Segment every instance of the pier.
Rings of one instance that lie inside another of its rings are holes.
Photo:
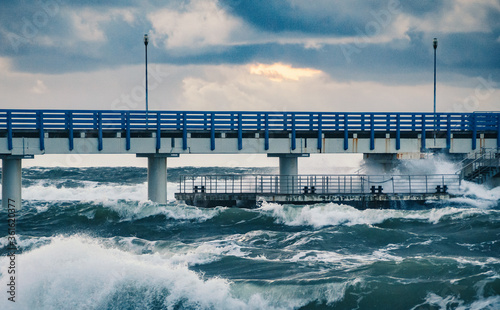
[[[274,201],[289,201],[294,202],[318,199],[323,196],[331,200],[341,197],[339,193],[318,185],[304,185],[298,173],[299,159],[306,160],[312,154],[363,154],[364,159],[389,170],[399,159],[419,159],[422,153],[439,152],[461,159],[485,149],[495,150],[490,161],[494,166],[500,144],[500,112],[452,113],[347,113],[327,112],[155,111],[63,110],[4,110],[0,111],[0,157],[2,161],[2,181],[3,207],[10,198],[21,207],[21,160],[47,154],[134,154],[148,159],[148,199],[160,203],[166,203],[167,158],[194,154],[265,154],[279,159],[279,175],[275,176],[278,181],[272,184],[277,190],[265,193],[257,190],[253,193]],[[367,193],[364,186],[360,192],[349,193],[350,197],[374,197],[392,199],[399,199],[401,194],[420,195],[425,200],[446,196],[446,192],[435,192],[435,188],[426,188],[426,192],[400,192],[394,187],[393,192],[385,185],[382,193]],[[496,166],[486,172],[478,171],[483,181],[498,180],[498,171]],[[177,198],[189,201],[188,192],[179,192]],[[304,187],[313,187],[315,192],[303,193]],[[451,187],[448,182],[440,185]],[[458,176],[465,179],[469,174]],[[333,181],[334,176],[325,180]]]

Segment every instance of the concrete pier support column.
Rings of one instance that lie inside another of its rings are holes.
[[[22,182],[21,184],[22,176],[22,167],[21,158],[2,158],[2,209],[11,209],[20,210],[22,203],[22,198],[21,194]]]
[[[148,200],[159,203],[167,203],[167,158],[152,157],[148,157],[148,170],[147,174],[148,188]]]
[[[297,194],[302,193],[298,187],[298,157],[309,157],[309,154],[268,154],[268,157],[279,157],[279,169],[280,179],[279,186],[281,194]]]
[[[397,154],[393,154],[389,153],[388,154],[382,153],[364,153],[363,156],[364,161],[368,169],[368,173],[388,173],[397,166],[399,162],[397,156]]]
[[[279,160],[280,182],[280,193],[284,193],[289,194],[298,192],[297,184],[298,168],[298,157],[280,157]]]
[[[148,170],[147,174],[148,190],[148,200],[159,203],[167,203],[167,157],[179,157],[179,154],[137,154],[136,157],[147,157],[148,161]]]

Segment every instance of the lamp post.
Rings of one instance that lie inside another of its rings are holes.
[[[145,94],[146,114],[146,129],[148,129],[148,79],[147,60],[147,48],[149,39],[147,34],[144,35],[145,53]]]
[[[435,38],[433,39],[434,57],[434,106],[433,110],[434,114],[434,131],[436,131],[436,53],[438,45],[438,41],[437,38]]]

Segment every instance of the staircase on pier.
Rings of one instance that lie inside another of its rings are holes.
[[[483,184],[487,182],[496,176],[500,175],[500,149],[482,149],[478,152],[472,153],[466,158],[462,162],[462,167],[460,171],[459,170],[461,179],[479,184]]]

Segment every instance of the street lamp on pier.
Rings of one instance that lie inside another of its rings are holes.
[[[434,114],[434,131],[436,131],[436,53],[438,45],[438,41],[437,38],[435,38],[433,39],[434,57],[434,106],[433,110]]]
[[[148,35],[149,34],[145,34],[144,36],[145,54],[145,90],[146,118],[146,129],[148,129],[148,79],[147,60],[147,48],[149,40]]]

